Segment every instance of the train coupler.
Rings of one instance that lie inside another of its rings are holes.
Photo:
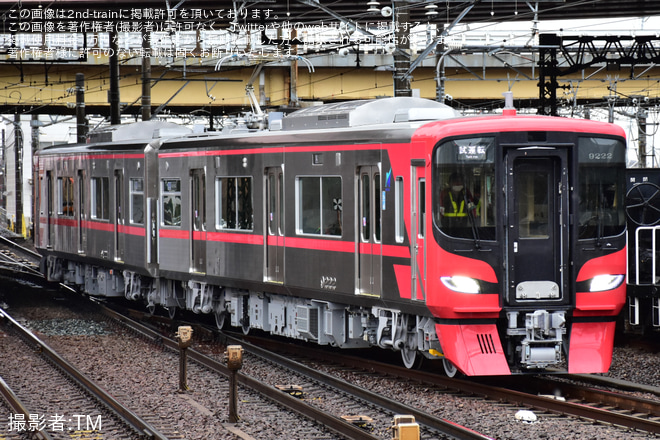
[[[566,324],[565,312],[550,312],[543,310],[538,310],[531,313],[525,313],[525,319],[524,328],[517,325],[518,312],[507,312],[509,323],[507,333],[509,337],[521,336],[520,344],[515,348],[520,356],[520,364],[526,368],[545,368],[552,365],[556,365],[562,362],[562,345],[566,331],[565,322]]]

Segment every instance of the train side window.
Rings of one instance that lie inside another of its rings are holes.
[[[296,177],[296,230],[298,234],[313,234],[331,236],[341,236],[342,232],[342,183],[340,177],[322,176],[315,176],[311,177]]]
[[[57,177],[56,194],[56,206],[58,207],[57,212],[58,215],[62,215],[65,210],[64,203],[65,205],[63,191],[64,193],[63,186],[63,178],[59,177],[58,179]]]
[[[74,194],[73,177],[59,177],[57,180],[57,192],[56,197],[58,209],[58,215],[65,216],[73,216],[74,199],[73,194]]]
[[[163,215],[162,226],[181,226],[182,217],[181,196],[181,183],[180,179],[163,179],[161,183],[162,199],[162,211]]]
[[[418,238],[425,238],[426,224],[426,199],[425,190],[426,192],[425,183],[425,179],[420,179],[418,183],[418,201],[419,205],[418,208],[418,222],[419,222],[417,231]]]
[[[395,180],[395,231],[396,231],[395,238],[397,243],[403,243],[405,235],[404,204],[404,192],[403,177],[397,176]]]
[[[52,171],[47,171],[46,176],[46,180],[47,188],[46,186],[47,202],[47,207],[48,215],[49,217],[53,215],[53,208],[54,210],[53,204],[54,200],[53,199],[52,188],[53,190],[52,183]]]
[[[140,225],[144,224],[144,180],[141,178],[132,178],[130,181],[130,223]]]
[[[99,220],[109,220],[109,179],[106,177],[95,177],[91,179],[91,218]]]
[[[369,198],[370,190],[370,183],[368,174],[363,174],[360,178],[361,183],[360,188],[361,197],[360,197],[362,201],[360,209],[361,209],[359,216],[360,215],[362,219],[361,224],[361,240],[364,242],[368,242],[370,238],[370,196]]]
[[[374,187],[374,216],[375,214],[374,223],[374,239],[376,243],[380,243],[381,239],[381,192],[380,177],[380,173],[375,173],[373,177]]]
[[[251,176],[246,177],[224,177],[216,179],[216,228],[227,230],[253,230],[253,180]]]

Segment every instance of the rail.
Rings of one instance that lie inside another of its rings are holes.
[[[0,377],[0,393],[5,399],[15,414],[22,414],[27,421],[31,413],[23,404],[18,397],[4,380]],[[32,434],[38,440],[52,440],[53,437],[45,431],[37,431]]]
[[[410,370],[402,367],[376,362],[370,362],[371,368],[379,373],[408,378],[409,380],[438,385],[442,387],[473,395],[484,396],[496,401],[511,402],[525,406],[555,413],[593,420],[631,428],[656,434],[660,434],[660,423],[656,420],[638,417],[622,412],[616,412],[580,403],[565,402],[544,396],[532,394],[498,386],[493,386],[486,383],[480,383],[478,379],[465,380],[443,377],[436,374],[418,370]],[[599,404],[645,414],[660,415],[660,403],[646,400],[625,397],[614,393],[600,392],[596,390],[581,390],[583,397]],[[313,350],[315,359],[331,362],[339,362],[339,356],[342,363],[353,368],[366,368],[364,359],[352,359],[347,355],[330,354],[319,350]],[[497,379],[500,384],[510,382],[519,384],[526,376],[504,376]],[[269,339],[269,348],[283,351],[292,349],[288,345]],[[577,393],[575,386],[572,392]],[[307,352],[311,351],[307,346]]]
[[[334,431],[355,440],[377,440],[378,438],[357,427],[307,404],[277,389],[262,383],[248,376],[238,373],[238,379],[239,383],[267,397],[273,401],[292,411],[305,416],[320,423]],[[173,350],[179,351],[178,342],[168,338],[139,323],[134,321],[107,307],[102,307],[102,313],[120,322],[146,338],[160,343]],[[193,349],[188,348],[187,353],[188,359],[193,360],[210,369],[229,378],[231,373],[227,367],[218,361],[207,356]]]
[[[128,425],[142,436],[156,440],[167,440],[167,438],[151,425],[136,414],[124,406],[58,354],[45,343],[15,320],[4,310],[0,307],[0,317],[5,319],[18,331],[19,335],[29,343],[35,346],[39,349],[40,353],[56,365],[76,383],[93,396],[100,402],[109,408]]]
[[[312,369],[296,362],[240,340],[240,343],[246,351],[261,357],[268,359],[333,388],[337,389],[372,403],[396,414],[414,415],[416,422],[427,427],[444,433],[456,439],[463,440],[485,440],[491,438],[470,429],[438,418],[409,406],[391,400],[360,387],[354,386],[334,377]],[[238,374],[238,380],[242,385],[255,390],[291,410],[318,421],[327,427],[352,439],[373,439],[377,438],[362,429],[317,409],[292,396],[243,374]],[[151,340],[157,341],[174,350],[178,350],[178,343],[160,334],[141,324],[134,321],[107,307],[103,307],[103,313],[122,322]],[[229,376],[230,372],[228,368],[218,361],[192,349],[188,349],[188,357],[221,374]],[[230,336],[224,334],[228,341],[235,340]]]

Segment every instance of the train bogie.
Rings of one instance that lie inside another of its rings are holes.
[[[51,149],[38,155],[42,193],[38,243],[49,278],[75,285],[96,296],[122,296],[173,312],[179,308],[215,315],[218,326],[229,325],[342,348],[377,347],[399,351],[406,366],[413,367],[423,358],[442,359],[449,374],[489,375],[540,371],[553,366],[572,372],[606,371],[611,357],[613,323],[626,295],[620,278],[625,272],[625,243],[621,193],[615,189],[622,181],[624,139],[621,131],[608,124],[516,116],[454,119],[453,110],[433,102],[409,98],[339,104],[304,110],[283,119],[283,130],[189,136],[121,146],[98,145]],[[57,165],[76,157],[71,169],[74,209],[68,221],[43,212],[55,194],[48,180],[60,177]],[[65,237],[61,243],[48,235],[53,227]],[[82,196],[89,183],[88,199]]]

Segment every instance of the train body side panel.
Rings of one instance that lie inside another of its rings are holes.
[[[355,225],[354,209],[355,199],[355,166],[350,166],[361,160],[371,164],[378,163],[380,151],[358,152],[349,150],[341,151],[330,145],[317,147],[312,151],[305,146],[291,146],[285,149],[284,172],[285,215],[284,258],[284,285],[297,289],[320,290],[319,295],[329,299],[341,295],[354,295]],[[325,187],[333,184],[333,193],[328,192]],[[309,203],[317,198],[321,205]]]
[[[161,217],[159,259],[161,271],[178,279],[199,278],[188,266],[190,201],[184,196],[190,191],[186,177],[192,169],[204,166],[207,192],[206,203],[206,275],[219,284],[238,285],[240,279],[250,283],[251,289],[257,288],[255,283],[264,283],[261,288],[267,291],[281,291],[281,287],[309,291],[311,297],[357,304],[365,303],[356,284],[356,272],[359,268],[358,250],[364,251],[364,244],[359,247],[357,233],[358,219],[355,215],[358,171],[363,166],[374,167],[381,191],[373,197],[380,214],[381,243],[366,252],[380,261],[377,274],[378,284],[385,286],[378,295],[386,305],[426,313],[423,301],[410,302],[410,278],[401,277],[401,270],[410,264],[409,237],[402,242],[396,241],[394,235],[396,206],[392,166],[389,161],[390,147],[385,145],[381,152],[380,144],[358,142],[355,146],[345,144],[321,146],[293,145],[282,147],[282,154],[273,153],[279,149],[277,144],[269,144],[262,155],[251,149],[243,151],[239,148],[228,150],[210,143],[205,150],[169,149],[160,152],[160,186],[167,179],[181,179],[181,226],[165,226]],[[264,248],[271,239],[265,232],[265,194],[261,187],[266,169],[283,165],[284,173],[284,278],[281,286],[276,283],[271,285],[264,275]],[[315,179],[336,178],[341,180],[341,197],[325,201],[334,204],[337,219],[341,232],[307,230],[301,222],[300,203],[301,179]],[[247,231],[220,227],[218,182],[224,179],[243,176],[252,178],[253,229]],[[404,156],[410,152],[405,143],[393,144]],[[159,203],[159,211],[162,218],[164,208],[161,193]]]
[[[141,268],[146,269],[147,264],[147,228],[148,220],[146,214],[147,193],[145,183],[145,157],[133,157],[125,159],[123,167],[120,171],[122,180],[121,195],[122,204],[121,209],[121,217],[117,227],[118,248],[122,250],[120,258],[126,266],[133,268]]]
[[[207,233],[206,256],[206,273],[211,276],[215,276],[225,279],[247,280],[253,282],[263,282],[264,237],[262,208],[264,203],[262,187],[263,181],[263,156],[259,154],[242,154],[234,154],[210,153],[207,159],[206,176],[206,229]],[[243,225],[233,224],[226,225],[221,210],[224,202],[219,192],[224,191],[225,197],[229,198],[222,185],[229,178],[250,178],[250,186],[238,190],[237,196],[248,200],[251,207],[250,219],[245,221]],[[274,159],[281,163],[281,158]]]

